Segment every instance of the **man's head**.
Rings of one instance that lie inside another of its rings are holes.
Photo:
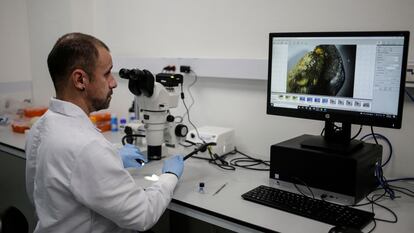
[[[111,99],[112,91],[117,85],[115,80],[111,73],[112,61],[108,47],[100,40],[92,36],[80,33],[70,33],[60,37],[49,54],[47,61],[49,70],[56,92],[56,98],[71,102],[78,105],[87,113],[107,108]]]

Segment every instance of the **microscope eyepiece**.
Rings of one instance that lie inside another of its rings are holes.
[[[128,76],[129,70],[127,69],[123,68],[119,70],[119,76],[124,79],[129,79],[129,74]]]
[[[137,69],[131,69],[121,68],[119,72],[119,76],[124,79],[135,80],[139,81],[146,78],[147,74],[147,73],[141,70]]]
[[[119,76],[124,79],[128,79],[129,80],[128,87],[131,92],[136,95],[139,96],[142,94],[148,97],[152,96],[154,87],[154,81],[155,83],[154,77],[150,71],[146,70],[134,69],[129,69],[123,68],[119,70]]]

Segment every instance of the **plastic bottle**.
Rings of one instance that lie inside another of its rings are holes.
[[[122,117],[121,119],[120,117],[120,125],[119,126],[120,130],[124,130],[127,122],[126,118]]]
[[[118,131],[118,120],[116,116],[114,115],[112,115],[111,118],[111,131],[114,132]]]

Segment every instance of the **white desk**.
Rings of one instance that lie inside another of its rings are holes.
[[[268,172],[252,171],[239,168],[234,171],[223,170],[203,160],[189,158],[185,163],[184,173],[175,191],[172,203],[170,204],[169,209],[200,220],[237,232],[310,232],[327,232],[333,226],[309,219],[243,200],[240,195],[261,184],[268,184]],[[395,224],[378,222],[374,233],[388,232],[409,233],[414,232],[414,198],[405,197],[394,201],[387,200],[380,203],[390,208],[398,215],[399,221]],[[23,152],[25,136],[10,132],[9,128],[0,127],[0,150],[16,152],[20,156],[24,156]],[[129,170],[136,182],[145,187],[151,184],[144,176],[161,173],[162,161],[155,161],[147,164],[140,170]],[[109,140],[115,143],[119,143],[122,136],[118,133],[103,133]],[[376,217],[388,219],[393,218],[385,211],[376,207]],[[198,182],[205,182],[205,194],[198,193]],[[227,181],[228,185],[216,195],[212,194]],[[367,232],[373,226],[371,222],[363,231]],[[414,189],[414,184],[406,184],[409,188]],[[369,211],[369,205],[362,208]]]
[[[236,232],[260,232],[264,231],[271,232],[328,232],[332,226],[296,215],[243,200],[241,197],[242,194],[262,184],[267,185],[269,181],[268,172],[258,171],[254,171],[238,168],[234,171],[227,171],[219,168],[203,160],[193,159],[186,160],[183,176],[174,194],[173,200],[169,208],[170,209],[215,225],[232,230]],[[414,198],[405,197],[401,200],[395,201],[383,201],[382,204],[392,208],[398,215],[399,221],[397,224],[378,222],[375,232],[412,232],[414,229]],[[158,175],[162,165],[159,161],[148,164],[139,170],[131,171],[131,173],[137,182],[145,186],[149,185],[151,182],[142,177],[152,175],[155,170]],[[388,219],[392,217],[384,210],[376,208],[376,217]],[[205,188],[206,192],[202,194],[198,192],[198,186],[199,182],[205,182]],[[229,184],[217,194],[213,195],[215,191],[219,189],[226,182]],[[365,232],[372,228],[373,222],[364,229]],[[370,210],[370,206],[366,206],[361,209]],[[408,185],[412,189],[414,189],[414,184]]]

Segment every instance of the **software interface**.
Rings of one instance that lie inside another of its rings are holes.
[[[386,117],[396,117],[398,110],[399,93],[403,54],[404,37],[369,37],[272,37],[271,88],[271,105],[275,107],[307,109],[313,111],[341,110],[355,112],[362,114]]]

